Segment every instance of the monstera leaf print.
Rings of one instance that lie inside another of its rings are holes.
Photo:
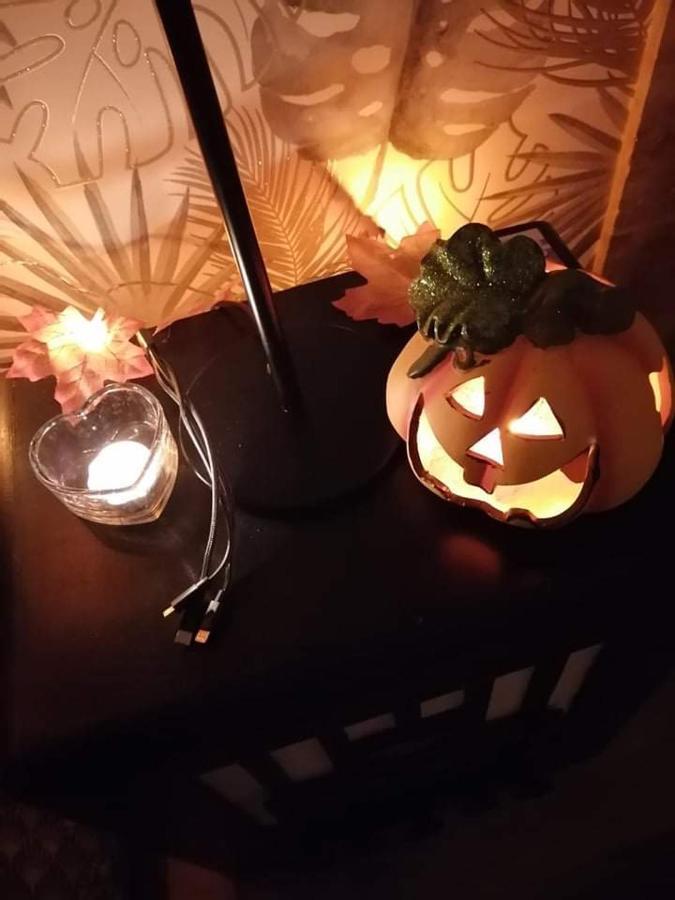
[[[12,101],[9,88],[14,80],[45,65],[58,56],[63,51],[64,41],[59,36],[51,34],[44,34],[22,43],[17,40],[3,20],[0,18],[0,107],[12,107]]]
[[[482,145],[498,127],[509,120],[532,91],[536,70],[545,60],[540,51],[491,44],[485,39],[497,32],[489,28],[479,34],[469,33],[469,25],[491,5],[474,0],[463,0],[449,4],[440,2],[419,4],[417,21],[411,35],[405,66],[401,74],[398,99],[391,125],[390,139],[395,146],[413,158],[436,159],[454,159],[470,153]]]
[[[289,0],[265,0],[251,34],[253,69],[260,87],[263,112],[276,133],[298,146],[305,155],[318,159],[341,158],[389,142],[413,159],[449,159],[465,155],[481,145],[501,123],[506,122],[530,92],[537,68],[545,61],[539,50],[523,51],[521,47],[493,46],[477,35],[466,35],[467,27],[487,6],[480,0],[463,0],[449,3],[438,0],[397,0],[395,8],[389,0],[344,0],[309,0],[300,7]]]
[[[265,0],[251,36],[253,70],[260,87],[264,114],[276,133],[300,147],[305,154],[317,159],[337,158],[364,151],[386,139],[394,107],[397,83],[404,60],[408,35],[413,16],[414,0],[397,0],[395,15],[390,0],[346,0],[340,4],[327,0],[311,0],[300,9],[282,0]],[[320,15],[331,12],[333,34],[322,34]]]

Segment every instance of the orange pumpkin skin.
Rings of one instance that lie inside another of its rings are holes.
[[[479,364],[465,371],[456,367],[452,353],[425,376],[413,379],[406,372],[429,344],[419,333],[412,337],[392,367],[387,384],[387,408],[390,421],[407,444],[410,463],[418,478],[432,491],[459,504],[478,507],[498,520],[547,526],[563,524],[582,512],[607,510],[628,500],[645,484],[657,466],[672,413],[672,374],[667,355],[657,334],[645,318],[638,314],[629,330],[613,335],[578,334],[571,343],[540,350],[522,336],[493,356],[476,357]],[[517,425],[543,398],[551,425],[541,426],[542,434],[522,436]],[[461,386],[475,378],[483,381],[472,385],[479,403],[472,414],[456,402],[452,394]]]

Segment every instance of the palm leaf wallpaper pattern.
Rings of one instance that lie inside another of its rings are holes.
[[[339,271],[345,264],[344,235],[372,231],[372,226],[330,175],[329,169],[303,158],[268,129],[259,111],[233,110],[226,120],[247,198],[273,288],[280,290]],[[197,150],[189,149],[183,163],[177,167],[171,181],[190,192],[191,222],[196,225],[212,228],[221,222],[221,215],[216,205],[201,156]],[[215,267],[232,265],[229,247],[225,244],[211,256]]]
[[[86,238],[64,208],[27,175],[19,172],[37,207],[52,227],[54,236],[41,228],[8,203],[0,200],[0,212],[19,229],[20,241],[0,240],[0,250],[7,259],[21,265],[32,278],[19,281],[0,272],[0,289],[6,296],[27,304],[36,303],[52,310],[62,309],[65,301],[84,312],[93,313],[99,306],[136,318],[148,324],[157,324],[186,314],[191,310],[202,310],[226,278],[234,275],[233,263],[228,258],[210,277],[203,274],[205,264],[223,241],[224,226],[216,221],[197,246],[179,263],[179,253],[188,222],[189,192],[185,191],[165,232],[151,243],[147,225],[148,215],[140,174],[135,168],[130,178],[129,219],[132,239],[127,245],[120,239],[107,202],[96,182],[86,184],[82,190],[92,218]],[[42,250],[49,260],[43,263],[25,248],[31,245]]]
[[[380,225],[394,242],[428,218],[446,233],[474,218],[498,225],[535,215],[551,219],[588,264],[601,227],[654,5],[669,0],[396,0],[247,0],[198,0],[195,6],[271,279],[277,289],[340,270],[346,263],[344,235]],[[72,303],[87,311],[103,304],[152,324],[205,308],[236,274],[169,55],[151,0],[4,0],[0,6],[0,366],[22,335],[14,317],[36,302],[54,308]]]
[[[621,144],[618,138],[587,123],[561,113],[550,113],[551,123],[577,137],[581,145],[588,149],[554,151],[538,149],[528,153],[516,154],[516,158],[535,163],[542,174],[533,182],[493,193],[486,199],[501,201],[488,218],[491,225],[497,228],[513,221],[515,210],[522,219],[548,219],[554,222],[558,230],[567,240],[573,252],[581,258],[587,255],[599,237],[618,154]]]

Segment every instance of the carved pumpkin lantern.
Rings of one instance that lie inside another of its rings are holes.
[[[672,408],[672,375],[667,356],[658,336],[643,316],[636,314],[626,293],[581,271],[569,269],[547,272],[542,251],[533,240],[519,235],[503,245],[486,226],[471,223],[445,241],[437,241],[423,261],[419,277],[411,284],[410,301],[417,314],[418,333],[409,341],[392,368],[387,385],[388,418],[407,443],[411,466],[421,483],[445,499],[479,508],[501,521],[544,526],[563,524],[582,512],[610,509],[629,499],[645,484],[658,464]]]

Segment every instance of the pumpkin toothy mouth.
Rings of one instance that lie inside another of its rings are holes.
[[[564,517],[565,521],[574,516],[584,505],[595,480],[595,447],[588,447],[580,456],[586,459],[585,475],[582,481],[573,481],[560,469],[532,482],[512,485],[496,485],[491,493],[465,480],[463,467],[449,456],[437,438],[422,406],[420,403],[411,421],[408,443],[409,456],[414,471],[418,478],[436,493],[447,499],[451,499],[464,505],[478,506],[492,516],[504,520],[519,518],[540,524],[554,524]]]

